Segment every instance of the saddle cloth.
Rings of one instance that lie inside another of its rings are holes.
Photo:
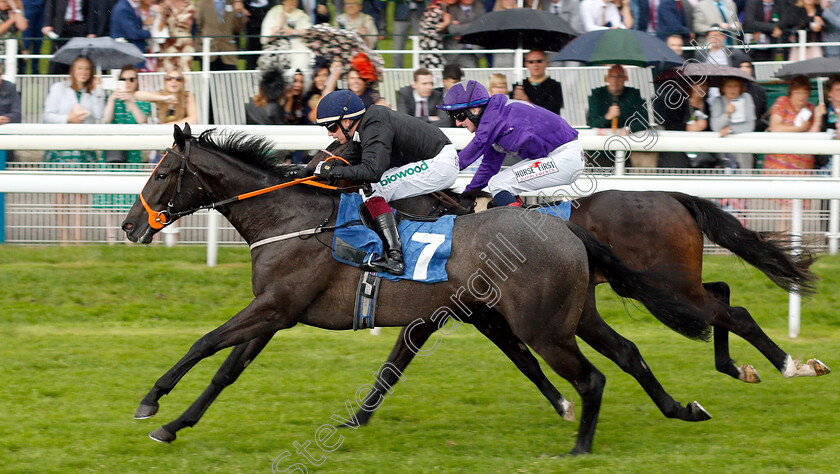
[[[530,208],[530,209],[568,221],[570,219],[572,207],[570,201],[558,201],[536,207]]]
[[[448,281],[445,266],[451,253],[452,233],[455,215],[446,215],[433,222],[421,222],[402,220],[398,227],[403,245],[405,271],[403,275],[398,276],[383,272],[376,275],[394,281],[405,279],[429,283]],[[382,255],[383,247],[380,237],[375,232],[364,225],[359,214],[359,207],[363,202],[362,195],[345,193],[341,195],[332,246],[334,258],[340,262],[358,267],[361,263]]]

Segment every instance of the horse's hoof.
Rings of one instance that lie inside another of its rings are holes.
[[[163,427],[161,427],[156,430],[150,433],[149,437],[153,440],[161,443],[170,444],[176,439],[176,435],[168,431]]]
[[[739,371],[740,375],[739,379],[744,382],[749,383],[760,383],[761,379],[752,365],[742,365]]]
[[[828,375],[831,371],[827,366],[817,359],[809,359],[806,364],[813,369],[816,376]]]
[[[157,413],[160,405],[156,402],[152,405],[141,403],[138,408],[134,415],[134,418],[139,420],[142,419],[147,419],[153,417]]]
[[[570,400],[563,399],[561,405],[563,412],[562,418],[567,421],[573,422],[576,421],[574,410],[574,403]]]
[[[590,450],[588,450],[581,448],[575,447],[575,448],[565,455],[566,456],[576,456],[590,454]]]
[[[687,405],[687,409],[691,414],[693,418],[693,421],[705,421],[711,419],[712,417],[697,401],[693,401]]]

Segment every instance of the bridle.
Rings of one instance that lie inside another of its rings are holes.
[[[142,204],[148,215],[148,221],[151,228],[157,230],[164,228],[178,218],[196,211],[204,207],[199,207],[195,209],[173,213],[172,209],[176,198],[180,193],[184,174],[187,170],[200,181],[200,188],[207,196],[211,196],[210,188],[199,174],[189,167],[189,157],[191,141],[187,138],[184,153],[179,152],[174,146],[166,149],[163,156],[152,172],[153,177],[157,169],[166,157],[171,153],[182,160],[176,184],[175,190],[168,202],[165,210],[156,211],[151,208],[146,201],[141,191],[139,196]]]
[[[199,206],[182,211],[173,212],[174,201],[181,191],[181,186],[185,172],[191,173],[200,183],[199,189],[203,191],[206,196],[212,200],[213,193],[203,178],[194,170],[190,167],[189,162],[191,139],[187,138],[183,153],[179,152],[175,146],[166,149],[164,155],[153,171],[153,177],[157,168],[170,153],[181,159],[181,163],[175,189],[164,210],[156,211],[149,206],[141,191],[139,195],[141,203],[148,214],[148,223],[152,229],[159,230],[169,225],[180,217],[191,214],[202,209],[213,209],[234,202],[253,197],[283,188],[298,184],[304,184],[331,190],[337,190],[337,187],[314,181],[318,177],[314,176],[301,178],[242,194],[226,199]],[[339,156],[330,156],[325,161],[336,159],[349,163]]]

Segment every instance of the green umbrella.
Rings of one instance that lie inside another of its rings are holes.
[[[684,63],[684,59],[672,51],[663,41],[652,35],[637,30],[617,29],[607,29],[586,33],[573,40],[552,58],[553,61],[576,61],[591,64],[622,64],[642,67],[663,64],[671,64],[678,65]]]

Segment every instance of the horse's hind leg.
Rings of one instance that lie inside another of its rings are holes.
[[[399,382],[400,376],[426,341],[438,328],[436,324],[421,324],[407,328],[403,328],[386,363],[394,367],[398,370],[383,370],[377,375],[373,390],[369,392],[361,406],[374,408],[370,409],[359,409],[356,414],[357,423],[362,426],[367,425],[370,419],[381,404],[381,400],[386,396],[394,385]],[[345,423],[338,427],[355,427],[357,426]]]
[[[577,331],[577,335],[594,349],[617,364],[623,371],[633,376],[660,410],[664,416],[689,421],[703,421],[712,418],[700,404],[695,401],[684,407],[668,394],[656,378],[642,357],[635,344],[619,334],[605,322],[598,312],[596,305],[593,286],[589,293]]]
[[[823,363],[816,359],[809,359],[805,365],[795,360],[771,340],[758,325],[747,310],[742,307],[733,307],[729,305],[729,287],[725,282],[705,283],[704,287],[714,295],[722,306],[720,310],[716,311],[712,323],[715,328],[715,349],[716,364],[721,371],[734,376],[731,371],[721,370],[726,368],[725,360],[742,373],[752,366],[742,366],[739,370],[729,356],[728,343],[728,332],[733,332],[747,341],[757,349],[786,377],[811,376],[827,375],[831,371]],[[761,381],[759,380],[746,380],[744,381]],[[739,376],[740,381],[745,379]]]
[[[730,355],[728,337],[730,332],[721,325],[714,325],[714,342],[715,364],[717,370],[734,378],[749,383],[757,383],[762,382],[753,366],[746,364],[738,367]],[[722,312],[728,313],[730,309],[729,303],[730,293],[729,286],[724,282],[711,282],[703,284],[704,289],[716,299],[715,309],[713,310],[716,315]],[[778,357],[778,353],[773,356]]]
[[[276,304],[264,303],[255,299],[244,309],[221,326],[198,339],[189,350],[173,367],[157,380],[155,384],[141,402],[134,416],[138,419],[150,418],[155,415],[159,407],[158,402],[161,397],[169,393],[186,373],[201,360],[214,354],[222,349],[243,343],[267,334],[273,334],[277,331],[292,326],[295,322],[290,318],[286,321],[282,320],[276,311]]]
[[[175,440],[177,432],[185,427],[192,427],[197,423],[212,403],[224,388],[234,383],[238,377],[256,357],[272,338],[274,334],[268,334],[234,347],[213,378],[210,385],[204,391],[182,415],[175,420],[150,433],[150,437],[157,441],[169,443]]]

